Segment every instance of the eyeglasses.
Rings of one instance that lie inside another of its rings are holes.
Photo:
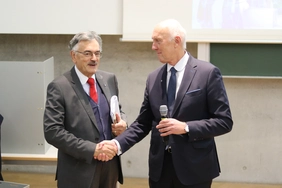
[[[92,58],[93,57],[93,53],[97,58],[101,58],[102,56],[102,52],[98,51],[94,52],[90,51],[79,52],[81,51],[74,51],[82,54],[84,55],[84,56],[88,58]]]

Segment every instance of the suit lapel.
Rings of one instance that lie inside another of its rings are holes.
[[[111,96],[112,98],[111,93],[109,89],[109,86],[108,86],[106,81],[103,76],[98,70],[95,75],[96,76],[96,80],[98,83],[102,91],[106,97],[109,105],[110,104]]]
[[[159,72],[162,73],[158,76],[161,76],[161,90],[159,91],[162,91],[161,105],[167,105],[167,98],[166,85],[167,79],[166,81],[167,77],[167,65],[165,66],[163,66],[162,70]],[[159,78],[156,80],[160,80]]]
[[[186,92],[190,86],[195,74],[197,70],[196,69],[197,65],[195,64],[193,60],[194,59],[190,54],[190,56],[186,65],[182,81],[178,91],[174,106],[172,114],[172,118],[173,117],[177,109],[181,103]]]
[[[160,90],[161,92],[161,97],[158,97],[154,99],[156,102],[156,104],[165,105],[167,105],[167,91],[166,87],[168,86],[166,86],[167,80],[167,65],[166,65],[162,67],[158,74],[156,78],[156,81],[160,80],[160,82],[157,88],[156,89],[156,90],[158,94]]]
[[[91,120],[97,129],[98,131],[97,123],[92,109],[88,98],[87,97],[85,92],[77,75],[75,71],[74,67],[73,67],[70,72],[70,74],[65,74],[65,76],[70,82],[72,87],[78,98],[85,110]]]

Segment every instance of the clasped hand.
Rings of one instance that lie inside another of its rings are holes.
[[[108,161],[110,160],[117,154],[118,148],[115,142],[111,140],[105,140],[97,144],[94,154],[94,159],[96,159],[102,161]],[[121,133],[125,131],[127,126],[125,121],[121,119],[121,118],[117,113],[116,115],[116,120],[112,125],[112,131],[115,136],[117,136],[121,134]]]
[[[117,150],[117,146],[114,141],[109,140],[105,140],[97,144],[94,154],[94,159],[96,159],[102,161],[108,161],[112,159],[117,153],[118,149]]]

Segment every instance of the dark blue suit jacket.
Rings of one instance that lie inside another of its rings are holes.
[[[220,71],[219,69],[210,63],[198,60],[190,55],[185,71],[182,82],[179,89],[172,114],[172,117],[180,121],[187,122],[190,130],[189,134],[177,135],[170,135],[170,144],[172,148],[172,158],[176,173],[180,181],[185,185],[195,184],[213,179],[219,175],[220,170],[214,137],[230,132],[233,124],[227,96]],[[151,73],[148,77],[143,101],[139,116],[125,132],[116,138],[120,145],[123,152],[125,152],[136,143],[143,139],[151,130],[151,137],[149,155],[149,176],[153,181],[158,181],[161,175],[165,147],[159,132],[155,127],[161,119],[159,108],[162,105],[167,105],[166,83],[167,73],[167,64]]]

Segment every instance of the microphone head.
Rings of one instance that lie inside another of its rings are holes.
[[[165,105],[161,105],[159,109],[161,116],[165,117],[166,115],[167,117],[168,109],[166,105]]]

